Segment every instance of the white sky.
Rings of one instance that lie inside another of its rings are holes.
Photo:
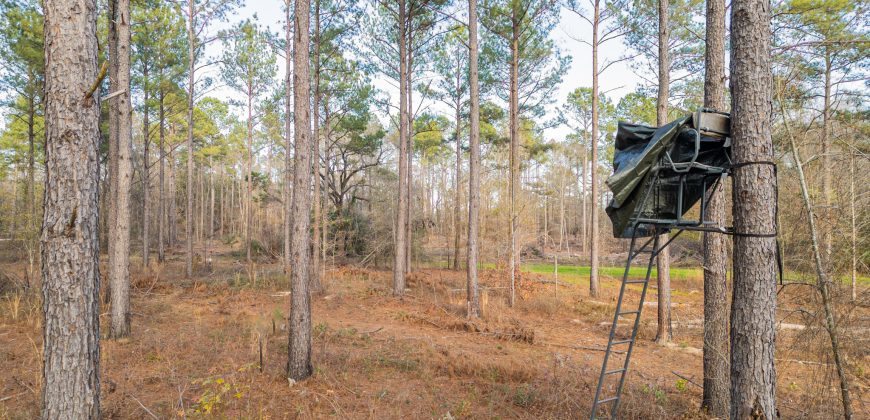
[[[554,104],[549,108],[546,120],[551,119],[565,101],[569,92],[579,87],[591,86],[591,47],[574,39],[591,40],[591,28],[588,23],[567,10],[563,9],[558,27],[551,33],[551,37],[562,51],[563,55],[572,57],[571,66],[557,92]],[[249,0],[247,4],[232,17],[226,26],[256,15],[256,20],[260,25],[267,26],[271,32],[283,34],[284,16],[284,1]],[[634,91],[640,80],[629,67],[627,61],[611,65],[599,79],[600,92],[605,92],[616,101],[626,94]],[[599,63],[617,59],[624,54],[625,48],[620,40],[613,40],[599,49]],[[550,140],[562,140],[569,132],[568,127],[556,127],[545,130],[545,139]],[[397,92],[383,80],[379,80],[382,76],[375,74],[372,82],[377,88],[389,93],[394,100],[398,100]],[[238,95],[226,87],[218,87],[209,95],[225,100]],[[207,48],[207,54],[211,56],[220,56],[221,43],[214,43]],[[276,83],[283,79],[284,71],[284,60],[279,58]],[[219,82],[218,68],[214,67],[206,71]],[[435,111],[440,111],[439,105],[431,101],[425,104]]]

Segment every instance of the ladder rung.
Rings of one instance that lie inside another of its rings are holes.
[[[609,375],[611,374],[618,373],[626,371],[626,369],[622,368],[618,369],[616,369],[608,371],[605,372],[605,375]]]
[[[636,311],[631,311],[621,312],[617,314],[621,316],[624,315],[638,314],[641,312],[638,310],[634,310]]]
[[[648,283],[648,280],[644,280],[627,280],[623,283],[630,284],[637,284]]]
[[[597,401],[596,404],[601,404],[617,400],[619,399],[618,395],[617,397],[613,397],[602,400]]]
[[[621,344],[630,343],[634,340],[631,339],[627,339],[629,340],[623,340],[613,341],[612,340],[611,345],[616,345]]]

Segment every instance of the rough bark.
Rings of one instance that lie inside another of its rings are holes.
[[[477,0],[469,0],[468,4],[469,12],[469,86],[470,97],[469,146],[469,193],[468,216],[467,259],[467,317],[476,318],[480,316],[480,307],[478,281],[478,245],[480,194],[480,128],[479,115],[480,111],[479,98],[477,8]]]
[[[599,297],[599,280],[598,276],[599,260],[598,199],[597,163],[598,159],[598,109],[599,105],[598,88],[598,54],[600,14],[599,0],[595,0],[594,4],[593,27],[593,60],[592,75],[593,79],[592,94],[592,132],[590,140],[591,154],[591,190],[592,194],[591,201],[591,221],[590,274],[590,296]]]
[[[313,373],[311,361],[311,317],[309,279],[310,273],[309,260],[310,256],[309,243],[310,212],[311,156],[309,56],[309,15],[310,5],[308,0],[296,0],[294,14],[295,29],[293,42],[294,130],[295,143],[294,156],[294,176],[292,205],[293,227],[291,248],[292,268],[290,276],[291,294],[291,308],[290,312],[287,374],[288,378],[297,381],[307,378]]]
[[[399,72],[400,82],[400,115],[399,140],[398,187],[399,193],[397,198],[396,221],[394,232],[395,237],[393,277],[393,295],[400,296],[404,294],[407,257],[408,214],[407,209],[409,204],[408,189],[407,185],[409,164],[408,159],[408,135],[409,119],[407,103],[408,101],[406,88],[408,72],[408,66],[407,59],[405,1],[399,0],[399,11],[398,32],[400,68]]]
[[[520,24],[516,5],[513,9],[512,22],[512,31],[510,48],[511,56],[510,72],[509,113],[510,160],[509,203],[509,243],[508,258],[510,285],[509,304],[512,308],[515,304],[516,292],[517,260],[517,225],[516,203],[519,180],[519,158],[518,154],[519,142],[519,104],[518,95],[519,41]]]
[[[704,233],[704,330],[703,355],[703,387],[702,408],[714,417],[727,418],[729,409],[728,315],[726,273],[727,256],[726,252],[725,235],[713,233]],[[725,0],[706,0],[706,37],[705,62],[704,107],[722,111],[726,111],[725,96]],[[724,185],[720,183],[715,190],[711,191],[712,196],[707,207],[705,219],[723,227],[725,223],[725,199]]]
[[[115,217],[109,222],[114,228],[109,240],[113,245],[109,255],[108,271],[109,275],[111,308],[109,338],[120,338],[128,336],[130,332],[130,313],[129,300],[130,278],[129,272],[130,226],[130,188],[132,172],[131,157],[132,149],[132,110],[130,100],[130,0],[114,0],[112,24],[115,28],[114,49],[117,55],[113,60],[116,62],[116,78],[110,84],[112,93],[124,92],[110,100],[110,113],[115,114],[117,134],[114,152],[110,157],[114,157],[115,180],[111,205],[115,207]]]
[[[43,220],[41,233],[44,331],[42,409],[42,419],[70,418],[85,419],[100,419],[99,344],[99,244],[98,240],[99,126],[99,104],[95,99],[100,93],[85,97],[97,74],[97,6],[95,0],[46,0],[44,4],[45,22],[45,110],[46,166]]]
[[[668,46],[669,42],[669,0],[658,0],[658,7],[658,87],[657,110],[657,126],[667,125],[668,111],[669,87],[670,80],[669,75],[670,63]],[[657,293],[658,297],[657,314],[657,331],[655,342],[660,344],[669,343],[672,339],[671,306],[670,277],[669,273],[670,261],[669,249],[665,248],[661,251],[656,260],[657,268]],[[668,240],[668,235],[664,234],[659,237],[660,243],[665,244]]]
[[[188,23],[187,27],[188,39],[188,81],[187,92],[188,96],[187,101],[187,160],[186,205],[185,219],[186,235],[186,277],[190,278],[193,274],[193,160],[194,147],[193,142],[194,120],[193,116],[195,95],[196,45],[196,35],[194,32],[195,19],[194,8],[194,0],[188,1]]]
[[[771,165],[747,163],[773,160],[773,147],[771,136],[771,58],[770,3],[764,0],[736,0],[732,3],[731,28],[731,73],[732,113],[731,132],[733,141],[732,154],[736,165],[748,164],[735,169],[733,177],[733,210],[735,231],[741,233],[766,234],[773,233],[776,221],[776,178],[774,169]],[[776,247],[775,238],[734,236],[733,291],[730,329],[731,347],[731,418],[763,417],[771,420],[777,417],[775,390],[776,375],[774,362],[776,295]]]

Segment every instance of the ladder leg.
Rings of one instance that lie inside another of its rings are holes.
[[[626,282],[628,279],[631,267],[631,263],[635,254],[634,250],[636,245],[636,234],[637,228],[635,227],[630,243],[629,250],[616,308],[611,326],[608,342],[605,353],[594,398],[590,419],[595,419],[597,414],[601,393],[607,372],[607,367],[612,349],[617,328],[623,300],[626,288]],[[618,389],[616,398],[619,398]]]
[[[628,344],[629,346],[626,353],[623,369],[617,388],[617,397],[620,397],[628,371],[631,355],[635,344],[640,322],[641,315],[645,300],[653,265],[658,258],[659,246],[659,231],[656,229],[653,245],[653,252],[649,260],[645,276],[645,282],[641,294],[638,311],[633,326],[631,340]],[[617,398],[613,403],[612,412],[612,416],[615,418],[620,400],[621,399]]]

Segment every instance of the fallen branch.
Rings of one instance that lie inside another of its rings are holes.
[[[21,393],[11,395],[6,397],[0,398],[0,402],[3,402],[21,395],[25,394],[27,391],[23,392],[19,392]]]
[[[368,335],[376,333],[382,330],[383,330],[384,327],[382,326],[371,331],[363,332],[361,333]]]
[[[698,387],[703,389],[703,387],[704,386],[700,385],[691,379],[678,373],[675,371],[671,371],[673,374],[682,379],[687,381],[687,382],[692,384]]]
[[[128,394],[128,396],[138,403],[142,409],[146,411],[150,416],[156,420],[160,420],[159,417],[158,417],[145,406],[135,397],[131,395]]]
[[[581,350],[585,350],[602,352],[606,352],[606,348],[591,347],[585,346],[569,345],[553,343],[541,343],[541,345],[548,346],[552,346],[557,347],[574,349]],[[618,354],[624,354],[624,351],[611,350],[611,353]]]

